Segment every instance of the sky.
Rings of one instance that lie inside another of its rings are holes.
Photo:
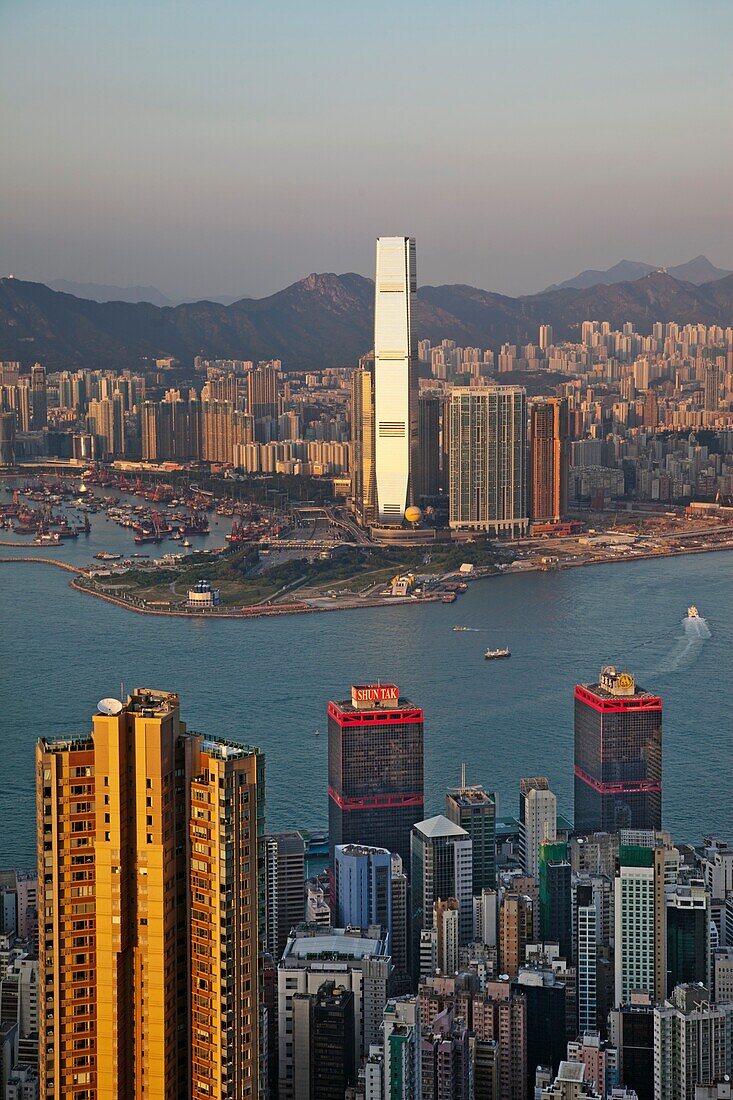
[[[417,237],[419,283],[463,282],[510,294],[532,293],[588,267],[605,268],[624,258],[671,266],[703,253],[721,267],[733,267],[733,2],[726,0],[217,0],[0,0],[0,132],[4,138],[0,185],[0,273],[43,281],[57,278],[119,285],[152,284],[171,297],[269,294],[313,271],[372,273],[376,235],[403,234]]]

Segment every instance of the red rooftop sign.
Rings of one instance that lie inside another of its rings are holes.
[[[352,706],[357,707],[363,707],[371,705],[384,706],[398,705],[399,699],[399,688],[393,684],[368,684],[352,686]]]

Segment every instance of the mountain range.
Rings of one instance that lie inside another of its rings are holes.
[[[313,274],[263,299],[243,299],[228,305],[205,301],[170,307],[146,303],[96,302],[55,291],[45,285],[8,278],[0,279],[0,360],[42,361],[49,369],[79,368],[142,368],[143,360],[172,355],[188,365],[193,356],[252,359],[281,358],[285,369],[352,365],[372,347],[374,282],[356,273],[341,274]],[[502,343],[536,342],[539,324],[552,324],[555,340],[578,339],[583,319],[607,320],[616,328],[628,320],[641,332],[649,332],[654,320],[733,324],[733,275],[700,286],[678,280],[667,272],[653,271],[640,279],[584,289],[560,288],[515,298],[459,284],[419,288],[414,320],[417,338],[452,339],[461,345],[497,348]]]
[[[623,260],[606,270],[588,269],[561,283],[551,285],[548,290],[573,288],[578,289],[586,289],[599,284],[609,285],[621,282],[636,280],[655,271],[663,270],[679,281],[688,282],[698,286],[733,275],[733,271],[717,268],[703,254],[685,263],[664,269],[658,266],[636,261]]]
[[[116,301],[132,303],[147,302],[161,307],[194,303],[196,298],[171,297],[152,286],[134,286],[124,287],[113,285],[75,282],[64,279],[53,279],[44,283],[51,289],[101,303]],[[598,284],[611,284],[638,279],[654,271],[661,270],[660,266],[636,261],[623,260],[606,270],[587,269],[572,278],[545,288],[549,290],[572,288],[585,289]],[[687,262],[665,270],[678,280],[700,285],[731,275],[733,271],[715,267],[703,254]],[[206,300],[225,305],[242,300],[243,295],[217,294],[207,296]]]

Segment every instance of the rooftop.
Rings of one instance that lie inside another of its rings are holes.
[[[354,843],[341,845],[335,845],[335,851],[346,856],[366,856],[374,854],[383,854],[388,856],[392,855],[387,848],[376,847]]]
[[[466,787],[449,790],[449,797],[462,809],[470,809],[483,806],[496,804],[496,799],[495,794],[487,792],[481,786],[477,785],[476,786]]]
[[[152,717],[163,717],[179,710],[180,701],[178,694],[152,689],[136,688],[128,697],[123,709],[128,713],[142,714]]]
[[[294,935],[289,938],[283,954],[282,961],[286,966],[289,961],[306,964],[311,961],[344,960],[359,961],[367,957],[378,957],[386,955],[386,941],[366,934],[365,930],[348,928],[312,928],[306,927],[297,929]]]
[[[94,746],[91,733],[69,738],[58,738],[54,739],[44,738],[39,738],[39,742],[44,752],[52,752],[56,753],[69,752],[92,751]]]
[[[561,1061],[558,1072],[557,1081],[572,1082],[584,1082],[585,1066],[582,1062],[575,1062]]]
[[[380,702],[375,701],[355,703],[353,694],[352,698],[340,701],[332,700],[331,705],[341,712],[355,714],[365,714],[403,710],[412,710],[419,709],[411,700],[399,694],[388,701]],[[353,689],[362,691],[367,689],[363,686]]]
[[[412,827],[427,839],[452,836],[457,837],[469,837],[468,832],[460,826],[455,824],[443,815],[438,815],[417,823]]]
[[[608,666],[602,669],[598,682],[584,685],[585,689],[600,699],[606,700],[655,698],[654,693],[648,691],[637,684],[633,675],[625,670],[617,670],[615,666]]]
[[[222,759],[227,759],[256,754],[260,751],[255,747],[247,745],[237,742],[219,738],[215,739],[204,738],[201,744],[201,750],[210,756]]]

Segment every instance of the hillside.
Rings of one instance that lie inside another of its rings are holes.
[[[351,365],[372,346],[373,282],[358,274],[314,274],[264,299],[244,299],[227,306],[206,301],[159,308],[148,303],[96,302],[53,291],[44,285],[10,278],[0,279],[0,360],[42,361],[48,368],[141,368],[143,360],[172,355],[188,363],[193,356],[282,359],[285,369]],[[733,276],[700,286],[677,280],[667,273],[654,272],[638,280],[582,289],[559,289],[517,299],[458,284],[420,287],[415,315],[417,336],[434,341],[451,338],[460,344],[496,348],[502,343],[536,340],[539,323],[552,324],[556,340],[576,339],[583,319],[605,319],[615,326],[631,320],[640,332],[648,332],[654,320],[729,324],[733,322]]]

